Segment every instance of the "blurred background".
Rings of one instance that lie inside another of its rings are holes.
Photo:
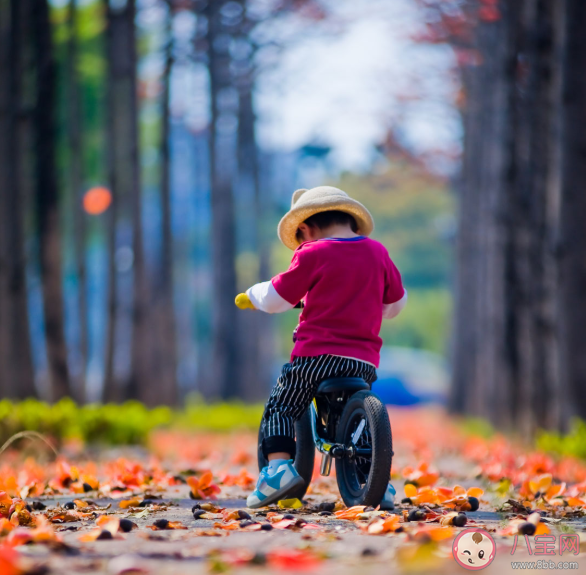
[[[376,390],[388,404],[438,403],[527,434],[541,428],[565,430],[572,416],[586,416],[586,305],[586,236],[584,232],[586,151],[585,8],[579,1],[407,0],[0,0],[0,394],[13,400],[35,397],[52,402],[71,396],[78,404],[138,400],[148,406],[180,406],[192,395],[210,400],[263,401],[289,354],[297,311],[275,316],[237,311],[234,295],[286,268],[292,254],[277,241],[276,226],[295,189],[327,183],[341,188],[370,208],[376,223],[375,238],[383,242],[402,273],[410,303],[396,320],[383,324],[384,347]]]

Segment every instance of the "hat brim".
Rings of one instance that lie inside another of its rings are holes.
[[[315,202],[306,202],[301,206],[295,207],[285,214],[279,223],[278,228],[278,235],[283,244],[291,250],[295,250],[299,245],[296,235],[299,225],[310,217],[320,212],[333,211],[341,211],[353,216],[356,221],[358,229],[357,233],[367,236],[371,234],[374,228],[374,222],[369,210],[359,202],[348,197],[328,199],[326,206],[322,198],[316,198]]]

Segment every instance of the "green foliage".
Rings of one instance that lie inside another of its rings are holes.
[[[408,289],[408,304],[396,319],[383,321],[381,335],[385,345],[392,345],[422,349],[436,352],[440,354],[445,354],[448,341],[449,328],[452,306],[452,298],[448,288],[438,288],[434,289]]]
[[[197,430],[227,431],[239,427],[254,429],[258,426],[262,413],[262,405],[247,405],[240,402],[207,404],[198,399],[191,400],[184,410],[174,411],[167,407],[160,407],[149,409],[139,402],[131,401],[121,404],[93,404],[78,406],[70,399],[64,399],[54,404],[48,404],[31,398],[21,402],[12,402],[6,399],[0,401],[0,441],[4,442],[15,433],[26,430],[39,432],[58,441],[66,439],[77,438],[89,443],[101,443],[114,445],[146,443],[150,432],[158,427],[178,427]]]
[[[238,428],[250,429],[254,430],[258,428],[262,415],[264,406],[260,404],[249,404],[239,401],[207,404],[196,395],[189,398],[185,409],[178,413],[174,422],[176,426],[194,429],[216,431],[228,431]]]
[[[578,419],[574,419],[571,423],[569,433],[563,434],[543,430],[538,433],[536,442],[538,448],[544,451],[564,456],[571,456],[586,459],[586,421]]]
[[[460,428],[466,435],[477,436],[487,439],[494,435],[495,431],[492,425],[485,419],[477,417],[467,417],[460,422]]]

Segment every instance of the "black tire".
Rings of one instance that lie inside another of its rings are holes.
[[[295,468],[304,480],[304,485],[291,493],[290,497],[301,499],[304,497],[309,486],[313,475],[315,455],[315,447],[312,434],[310,406],[301,418],[295,423],[296,443],[296,456],[294,462]],[[268,465],[268,461],[264,456],[262,452],[262,441],[264,437],[262,424],[259,429],[258,442],[258,460],[259,472],[263,468]]]
[[[387,410],[378,397],[370,391],[359,391],[351,396],[343,411],[337,430],[336,442],[346,445],[350,445],[352,437],[362,419],[366,418],[366,425],[357,442],[357,447],[367,448],[371,446],[372,452],[370,460],[366,457],[336,459],[336,473],[339,490],[345,504],[349,507],[357,505],[378,506],[384,497],[390,478],[392,459],[392,433]]]

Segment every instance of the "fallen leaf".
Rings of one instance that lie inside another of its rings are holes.
[[[288,499],[280,500],[278,502],[278,507],[282,509],[298,509],[303,507],[303,505],[301,501],[297,498],[290,498],[292,499]]]

